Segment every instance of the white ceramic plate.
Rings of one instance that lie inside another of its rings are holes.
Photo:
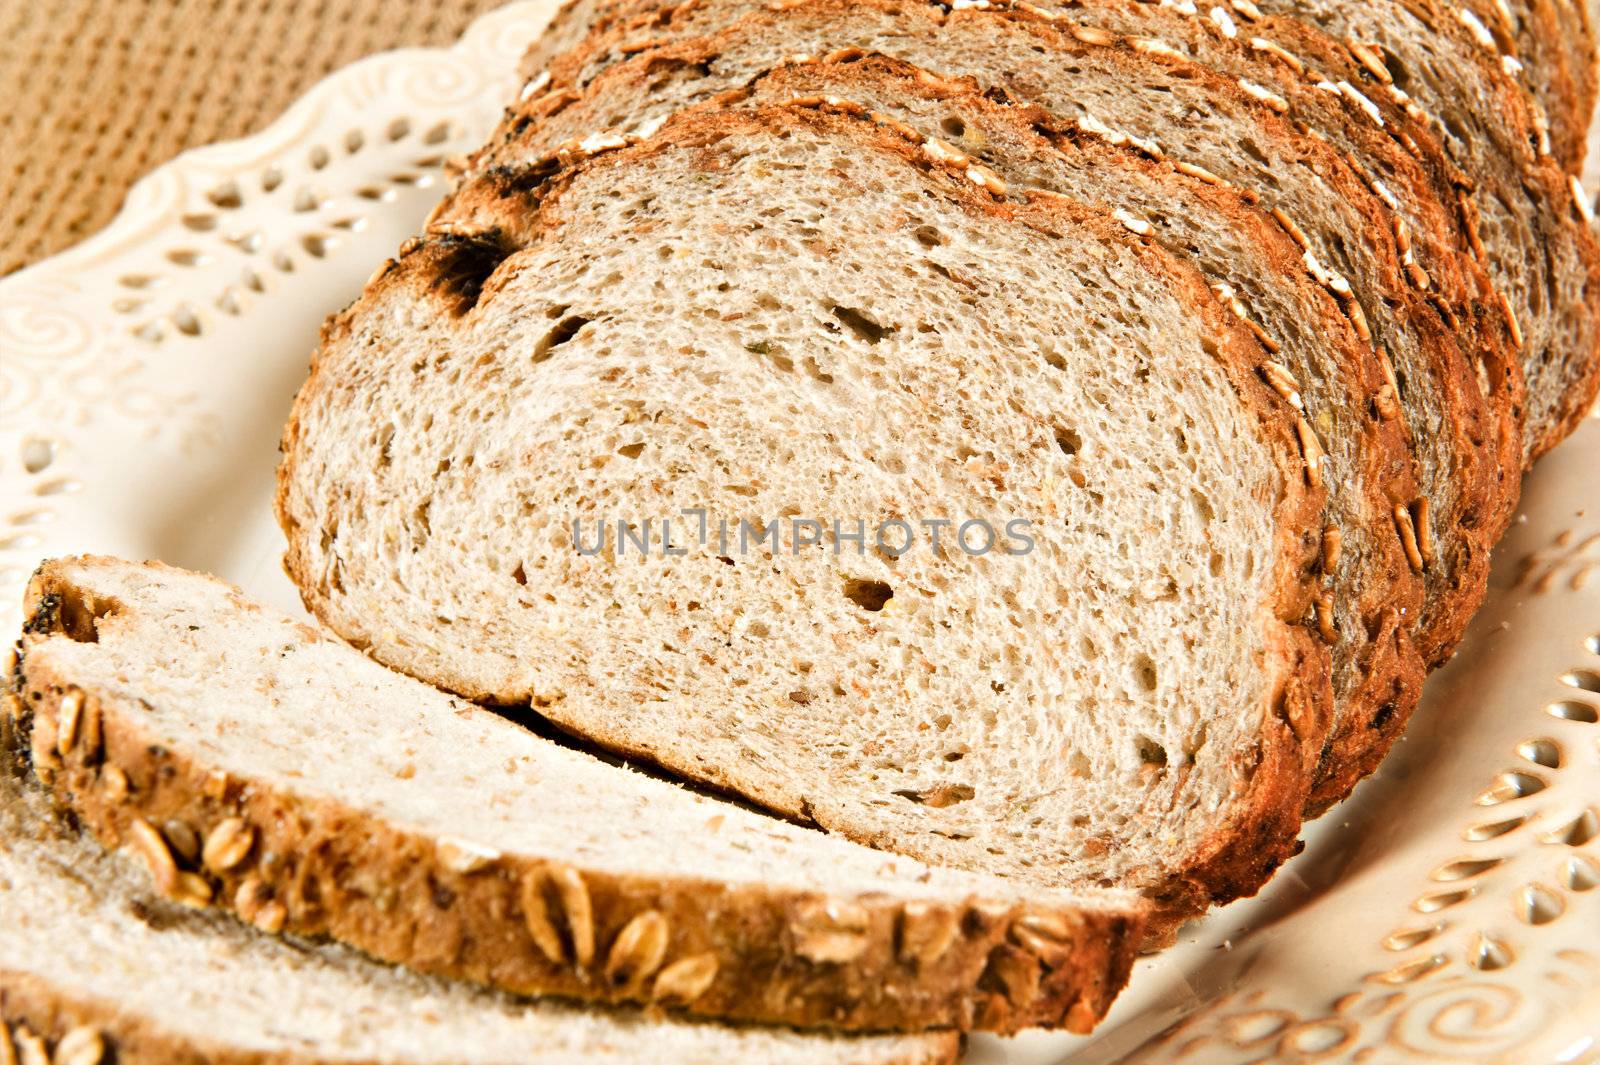
[[[1134,1062],[1600,1062],[1600,423],[1592,419],[1528,479],[1521,521],[1499,551],[1491,595],[1456,660],[1435,676],[1408,735],[1379,773],[1307,832],[1307,848],[1262,893],[1187,929],[1176,949],[1140,964],[1130,988],[1094,1037],[974,1038],[968,1060],[986,1065]],[[300,610],[278,562],[282,541],[269,513],[279,430],[324,316],[355,297],[368,273],[414,231],[439,194],[441,161],[479,143],[515,89],[514,62],[557,4],[530,0],[488,14],[453,49],[397,51],[360,62],[328,78],[261,135],[187,153],[139,183],[114,225],[79,247],[0,282],[0,628],[15,630],[23,582],[39,558],[81,550],[151,558],[221,574],[276,605]]]

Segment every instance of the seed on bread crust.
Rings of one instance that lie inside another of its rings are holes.
[[[1336,525],[1329,524],[1324,528],[1322,546],[1322,567],[1325,574],[1334,574],[1337,570],[1342,549],[1342,533]]]
[[[1580,179],[1577,175],[1569,175],[1568,179],[1571,193],[1580,217],[1585,224],[1591,226],[1595,224],[1596,218],[1594,208]]]
[[[470,874],[481,870],[503,857],[499,851],[464,839],[447,837],[439,841],[436,846],[436,851],[442,864],[450,871],[461,874]]]
[[[11,1041],[14,1048],[16,1065],[50,1065],[49,1056],[44,1040],[24,1024],[18,1024],[12,1033]]]
[[[1221,187],[1230,185],[1223,178],[1200,166],[1180,160],[1175,160],[1172,165],[1178,172],[1209,184]]]
[[[1304,74],[1306,68],[1304,62],[1294,55],[1272,41],[1262,37],[1251,37],[1249,43],[1253,49],[1269,54],[1288,65],[1298,74]]]
[[[107,764],[101,768],[101,781],[108,801],[115,805],[124,802],[128,797],[130,790],[130,785],[124,770],[113,764]]]
[[[1264,104],[1270,109],[1280,114],[1286,114],[1289,110],[1289,103],[1283,97],[1252,81],[1241,77],[1237,82],[1248,94]]]
[[[56,744],[58,752],[64,756],[71,754],[76,744],[85,703],[84,692],[75,688],[65,693],[59,702]]]
[[[1418,551],[1425,565],[1431,565],[1434,560],[1434,550],[1429,517],[1430,505],[1427,497],[1419,497],[1413,504],[1411,510],[1413,522],[1417,536]]]
[[[188,822],[176,818],[165,821],[160,827],[163,834],[175,859],[186,865],[193,865],[199,860],[201,853],[201,841],[198,833]]]
[[[202,851],[202,861],[205,867],[219,874],[228,872],[242,863],[254,845],[255,839],[255,830],[241,818],[230,817],[217,824],[207,836]]]
[[[1323,482],[1322,460],[1325,453],[1309,420],[1302,415],[1296,419],[1296,430],[1300,441],[1308,483],[1313,489],[1321,489]]]
[[[1317,596],[1314,602],[1316,620],[1318,632],[1324,641],[1330,644],[1337,642],[1337,629],[1335,624],[1333,608],[1333,597],[1331,592],[1323,592]]]
[[[1286,366],[1276,362],[1268,361],[1261,365],[1260,372],[1272,388],[1286,401],[1298,409],[1303,410],[1304,406],[1299,383]]]
[[[707,952],[681,959],[668,965],[657,975],[652,988],[652,1000],[663,1003],[687,1005],[701,997],[713,985],[719,969],[719,962],[716,954]]]
[[[839,963],[852,961],[864,953],[869,944],[869,916],[865,908],[857,904],[830,900],[810,902],[802,907],[792,928],[796,953],[807,960],[818,963]]]
[[[1514,348],[1520,352],[1524,346],[1524,337],[1514,310],[1508,298],[1503,290],[1497,290],[1496,294],[1504,312]]]
[[[922,966],[931,965],[944,955],[956,938],[959,928],[956,916],[949,908],[926,902],[914,901],[905,904],[902,910],[898,953],[901,959]]]
[[[1018,918],[1010,927],[1008,934],[1011,941],[1022,947],[1050,968],[1057,968],[1064,964],[1070,955],[1073,939],[1070,929],[1060,918],[1035,914],[1028,914]]]
[[[1422,573],[1425,566],[1425,560],[1421,552],[1413,519],[1410,510],[1402,503],[1394,508],[1394,519],[1408,563],[1415,572]]]
[[[172,896],[178,903],[191,908],[205,908],[211,904],[214,893],[211,883],[199,874],[185,871],[178,874]]]
[[[250,877],[241,883],[234,896],[234,908],[243,919],[261,931],[274,934],[282,931],[287,919],[287,908],[274,898],[271,889],[257,877]]]
[[[1161,40],[1156,38],[1136,37],[1129,37],[1126,42],[1135,50],[1145,54],[1160,56],[1171,59],[1182,60],[1186,58],[1181,51]]]
[[[666,918],[657,910],[651,909],[637,915],[628,922],[614,940],[607,957],[604,970],[605,978],[615,986],[623,986],[647,979],[660,967],[667,949],[670,931]]]
[[[521,893],[524,921],[531,938],[550,961],[560,964],[572,961],[582,968],[594,959],[594,929],[590,896],[580,874],[569,866],[552,863],[528,875],[523,882]],[[566,928],[571,955],[559,929],[563,923]]]
[[[135,818],[127,829],[130,841],[144,860],[159,891],[169,896],[176,888],[179,870],[165,839],[159,830],[142,818]]]
[[[1381,59],[1371,47],[1351,37],[1345,42],[1348,48],[1370,75],[1382,84],[1389,85],[1393,82],[1392,76]]]
[[[69,1030],[58,1042],[53,1056],[53,1065],[99,1065],[105,1059],[106,1047],[103,1038],[97,1029],[87,1026],[79,1026]]]
[[[984,975],[999,985],[1008,1003],[1015,1009],[1024,1009],[1038,997],[1042,981],[1043,965],[1040,959],[1025,948],[1003,943],[991,953]]]
[[[1069,31],[1072,37],[1081,43],[1093,46],[1108,46],[1114,44],[1117,40],[1117,36],[1099,27],[1079,26],[1074,26]]]

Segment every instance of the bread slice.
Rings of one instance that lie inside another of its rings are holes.
[[[848,114],[782,107],[687,117],[638,147],[604,152],[548,184],[537,171],[486,176],[482,193],[524,205],[518,231],[452,226],[414,248],[330,328],[286,431],[278,510],[290,543],[286,564],[314,610],[376,658],[475,698],[523,704],[592,739],[860,840],[959,868],[1007,873],[1032,886],[1114,883],[1143,889],[1178,913],[1254,890],[1290,850],[1327,727],[1326,651],[1308,629],[1323,531],[1319,450],[1308,425],[1258,375],[1267,354],[1196,273],[1107,216],[1044,196],[1015,205],[991,171],[940,166],[914,132]],[[624,543],[589,554],[598,518],[655,529],[650,558]],[[1034,547],[1005,536],[1013,519],[1034,523]],[[698,507],[708,514],[704,539],[681,524]],[[935,550],[927,522],[953,522]]]
[[[1265,12],[1302,17],[1335,36],[1362,41],[1388,67],[1397,89],[1432,122],[1453,158],[1476,185],[1475,220],[1487,263],[1498,287],[1507,294],[1522,337],[1522,359],[1528,395],[1525,455],[1529,463],[1567,435],[1592,404],[1600,384],[1600,246],[1575,200],[1575,190],[1538,129],[1527,92],[1506,73],[1491,34],[1457,9],[1431,0],[1269,0],[1258,5]]]
[[[32,581],[17,687],[34,767],[62,802],[104,841],[142,853],[161,891],[185,901],[230,909],[262,929],[338,939],[385,961],[520,992],[680,1007],[700,1015],[853,1028],[1091,1026],[1127,978],[1142,908],[1128,893],[1042,891],[884,855],[712,799],[553,744],[506,720],[387,671],[328,636],[256,606],[220,581],[163,567],[84,557],[48,563]]]
[[[849,54],[836,59],[786,63],[700,105],[704,108],[766,105],[805,98],[864,108],[951,143],[1001,176],[1014,200],[1025,200],[1029,190],[1044,190],[1121,212],[1126,224],[1144,228],[1168,250],[1195,263],[1213,287],[1230,294],[1276,352],[1273,360],[1288,373],[1277,378],[1300,402],[1327,453],[1328,525],[1321,626],[1332,646],[1334,696],[1339,718],[1311,800],[1316,809],[1338,798],[1373,767],[1403,728],[1422,684],[1423,664],[1410,639],[1411,619],[1419,616],[1421,584],[1409,566],[1395,529],[1394,510],[1417,497],[1413,466],[1399,424],[1377,413],[1370,399],[1387,384],[1371,342],[1363,341],[1333,296],[1304,270],[1301,248],[1280,223],[1239,190],[1164,159],[1080,130],[1059,131],[1041,108],[983,97],[973,79],[947,79],[887,57]],[[667,87],[679,74],[691,78],[713,58],[722,36],[703,46],[649,52],[644,62],[613,67],[561,113],[588,113],[598,128],[603,113],[676,95]],[[444,205],[435,218],[485,228],[518,224],[495,196]],[[485,154],[482,166],[536,164],[541,137],[531,130]],[[632,87],[612,84],[631,73]]]
[[[0,983],[0,1061],[24,1063],[155,1065],[250,1062],[260,1065],[433,1065],[445,1061],[469,1065],[644,1065],[662,1061],[716,1065],[931,1065],[955,1061],[956,1034],[850,1036],[684,1022],[638,1011],[526,1001],[384,966],[346,948],[266,935],[213,913],[197,911],[135,887],[139,873],[124,857],[106,852],[56,819],[39,791],[24,785],[9,757],[0,772]]]

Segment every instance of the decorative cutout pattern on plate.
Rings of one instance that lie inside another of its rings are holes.
[[[971,1040],[970,1065],[1142,1063],[1600,1061],[1600,572],[1600,520],[1592,473],[1600,464],[1600,419],[1592,419],[1529,478],[1522,521],[1500,550],[1490,598],[1457,659],[1434,678],[1405,741],[1356,796],[1307,829],[1307,847],[1258,898],[1234,905],[1185,931],[1176,948],[1144,962],[1105,1026],[1094,1035]],[[276,566],[282,543],[269,515],[276,436],[324,315],[353,298],[372,269],[417,228],[437,197],[443,161],[478,144],[515,90],[514,65],[558,0],[526,0],[487,15],[454,48],[378,55],[331,76],[260,135],[187,153],[138,184],[114,224],[85,244],[0,282],[0,627],[15,630],[21,586],[41,556],[87,550],[153,557],[217,572],[286,607],[296,598]]]

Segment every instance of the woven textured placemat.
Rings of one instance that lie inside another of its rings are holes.
[[[91,235],[114,216],[130,184],[186,147],[247,135],[267,124],[319,79],[335,69],[372,52],[408,45],[440,45],[454,40],[474,17],[503,0],[0,0],[0,239],[0,276]]]

